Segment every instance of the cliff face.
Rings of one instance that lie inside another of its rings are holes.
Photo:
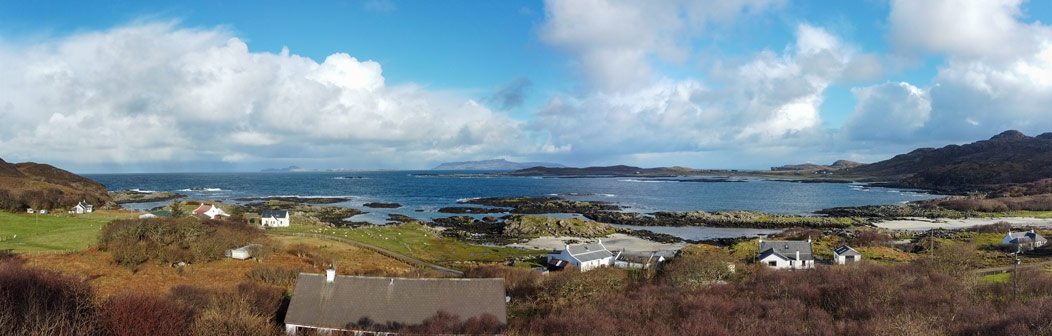
[[[20,211],[26,208],[40,209],[67,208],[72,206],[81,201],[85,201],[97,207],[113,204],[105,186],[97,182],[49,165],[30,162],[12,164],[0,159],[0,210],[15,211]]]
[[[1025,183],[1052,177],[1052,133],[1047,133],[1034,137],[1027,136],[1017,131],[1006,131],[989,139],[963,145],[951,145],[936,149],[932,148],[921,148],[906,154],[898,155],[888,160],[843,170],[839,173],[872,176],[894,181],[900,186],[947,190],[984,189],[989,186],[1012,183]]]

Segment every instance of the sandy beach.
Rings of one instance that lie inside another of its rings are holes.
[[[993,224],[999,222],[1007,222],[1016,227],[1025,227],[1029,226],[1040,227],[1052,227],[1052,219],[1045,219],[1029,217],[1001,217],[999,218],[975,218],[957,219],[941,218],[937,219],[919,218],[911,218],[903,220],[892,220],[876,223],[875,225],[882,228],[901,230],[908,230],[921,231],[935,228],[958,229],[981,225]]]
[[[683,243],[668,244],[655,242],[619,233],[615,233],[606,237],[600,238],[605,246],[611,251],[623,249],[627,251],[639,252],[660,251],[677,251],[687,245]],[[591,242],[598,240],[593,238],[571,237],[558,237],[547,236],[532,239],[524,243],[509,244],[508,247],[518,247],[547,250],[563,249],[567,240],[576,240],[580,243]]]

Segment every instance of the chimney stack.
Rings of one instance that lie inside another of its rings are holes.
[[[330,284],[334,282],[335,278],[335,270],[332,264],[330,264],[328,269],[326,271],[326,283]]]

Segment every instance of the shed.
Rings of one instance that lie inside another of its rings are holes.
[[[227,250],[225,254],[232,259],[245,260],[253,257],[253,251],[262,247],[262,245],[258,244],[250,244],[240,248]]]
[[[846,245],[844,245],[839,247],[834,250],[834,262],[837,264],[846,264],[851,263],[858,262],[862,260],[862,255],[856,250]]]

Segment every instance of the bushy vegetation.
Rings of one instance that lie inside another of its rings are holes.
[[[996,198],[959,198],[939,200],[934,202],[936,205],[954,210],[963,211],[994,212],[1023,211],[1052,211],[1052,194]]]
[[[258,228],[239,221],[227,220],[200,220],[196,218],[154,218],[151,219],[116,220],[103,227],[98,237],[98,249],[110,252],[116,263],[133,269],[149,260],[167,264],[181,262],[205,262],[224,258],[224,252],[228,249],[241,247],[262,237],[262,231]]]
[[[101,332],[98,327],[99,323],[98,308],[94,305],[95,292],[87,282],[63,275],[55,271],[25,267],[17,260],[0,261],[0,327],[0,332],[12,335],[95,335]]]
[[[261,266],[263,267],[258,267],[246,273],[246,276],[251,280],[271,285],[282,287],[288,287],[294,285],[301,270],[299,269],[280,266]]]

